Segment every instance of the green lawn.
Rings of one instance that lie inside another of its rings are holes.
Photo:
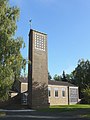
[[[80,117],[85,118],[90,118],[90,114],[83,114],[85,115],[80,115]]]
[[[70,109],[75,108],[90,108],[90,105],[86,104],[76,104],[74,105],[61,105],[55,106],[57,105],[53,106],[48,107],[50,108],[72,108]]]
[[[0,117],[7,115],[5,114],[7,113],[1,112],[0,113]]]
[[[50,107],[45,109],[41,109],[40,111],[47,112],[61,112],[72,111],[82,109],[86,109],[90,108],[90,105],[84,104],[77,104],[75,105],[60,105],[50,106]]]

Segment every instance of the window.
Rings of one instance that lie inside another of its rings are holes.
[[[56,88],[55,87],[54,92],[55,97],[58,97],[58,88]]]
[[[65,97],[65,88],[62,88],[62,97]]]
[[[35,32],[35,38],[34,36],[35,40],[35,49],[37,49],[45,51],[45,44],[46,36],[41,34],[36,34]]]
[[[48,88],[48,95],[50,98],[51,94],[51,88]]]
[[[69,98],[71,103],[77,103],[78,101],[78,89],[73,87],[70,87],[69,90]]]

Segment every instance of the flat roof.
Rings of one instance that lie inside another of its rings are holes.
[[[47,34],[33,29],[30,29],[30,31],[34,31],[41,34],[47,35]]]
[[[75,88],[75,85],[68,82],[61,81],[49,80],[48,83],[49,85],[53,85],[66,86],[74,86]]]

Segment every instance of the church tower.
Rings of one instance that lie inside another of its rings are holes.
[[[30,62],[28,66],[28,91],[29,93],[28,97],[28,101],[29,107],[34,108],[43,108],[48,106],[48,70],[47,53],[47,34],[31,29],[29,35],[29,58]]]

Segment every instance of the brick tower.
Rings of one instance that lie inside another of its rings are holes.
[[[47,34],[40,32],[31,29],[29,35],[29,59],[31,62],[28,66],[28,93],[29,91],[28,99],[28,103],[30,108],[43,108],[48,106],[48,71],[47,54]]]

